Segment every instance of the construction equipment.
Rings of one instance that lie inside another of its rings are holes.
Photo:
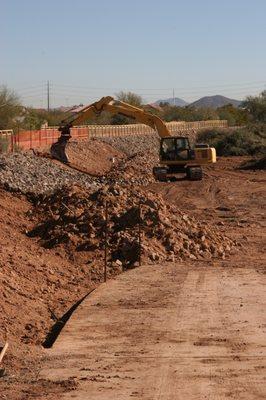
[[[214,148],[210,148],[208,145],[202,144],[194,146],[194,148],[190,145],[188,137],[172,136],[169,131],[166,125],[159,117],[144,110],[121,101],[116,100],[109,96],[103,98],[96,102],[79,110],[73,117],[73,115],[62,121],[60,128],[61,135],[56,143],[51,146],[51,156],[65,163],[69,163],[66,153],[66,146],[71,136],[71,126],[78,125],[90,118],[97,116],[106,111],[112,115],[119,114],[131,118],[137,122],[145,124],[156,130],[160,138],[160,165],[153,168],[153,173],[155,178],[160,181],[165,181],[175,176],[179,173],[186,173],[188,179],[193,180],[201,180],[203,175],[201,166],[207,164],[216,162],[216,152]]]

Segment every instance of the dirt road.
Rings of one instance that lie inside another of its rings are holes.
[[[201,264],[144,267],[141,276],[137,269],[121,276],[96,290],[80,307],[72,318],[52,350],[46,351],[49,357],[41,374],[42,378],[59,381],[71,378],[78,383],[77,389],[65,395],[64,399],[151,399],[262,399],[266,395],[265,383],[265,291],[263,275],[251,268],[229,265],[225,262],[221,267],[214,264],[207,267]]]
[[[161,192],[169,202],[174,202],[199,217],[220,227],[221,231],[242,242],[242,247],[226,260],[215,260],[207,262],[193,261],[184,263],[149,266],[131,271],[100,287],[78,308],[52,349],[47,351],[47,357],[40,376],[55,381],[73,381],[77,388],[63,395],[63,399],[138,399],[193,400],[209,399],[213,400],[228,399],[263,399],[266,395],[265,368],[265,301],[265,254],[263,250],[265,226],[264,209],[265,178],[263,173],[243,172],[236,169],[237,160],[224,159],[214,168],[206,171],[205,181],[192,183],[185,181],[151,186],[152,190]]]

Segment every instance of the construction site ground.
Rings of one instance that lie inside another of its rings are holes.
[[[72,381],[77,384],[76,389],[65,394],[64,399],[148,399],[194,399],[265,399],[265,337],[262,324],[265,313],[265,288],[262,277],[256,270],[242,264],[230,265],[160,265],[143,267],[142,273],[135,269],[102,286],[81,304],[52,350],[47,353],[47,358],[42,367],[40,378],[57,381]]]
[[[266,395],[265,368],[265,264],[265,171],[238,170],[244,158],[220,158],[216,165],[206,168],[203,182],[189,182],[183,179],[169,183],[156,183],[151,181],[145,189],[161,194],[167,203],[176,205],[184,212],[211,226],[217,226],[220,232],[240,244],[225,258],[214,257],[210,260],[189,259],[143,266],[123,273],[103,284],[100,276],[92,282],[85,267],[79,268],[79,258],[75,255],[71,261],[63,248],[43,248],[37,239],[30,238],[24,233],[33,227],[35,221],[26,214],[32,206],[25,196],[0,189],[0,216],[1,234],[0,270],[1,286],[6,289],[0,294],[1,306],[1,340],[9,340],[9,349],[1,365],[7,372],[0,380],[0,399],[101,399],[263,399]],[[41,347],[52,325],[74,304],[88,294],[72,315],[51,349]]]

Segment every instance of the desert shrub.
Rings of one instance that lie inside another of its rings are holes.
[[[264,123],[266,123],[266,90],[264,90],[260,95],[256,96],[250,96],[243,102],[243,106],[249,113],[253,120],[254,121],[258,121]]]
[[[9,89],[5,86],[0,86],[0,129],[2,130],[7,129],[11,129],[15,127],[17,123],[17,121],[21,116],[23,109],[22,105],[18,96],[15,92]]]
[[[218,112],[219,119],[226,120],[228,121],[228,125],[231,126],[237,126],[244,125],[248,123],[250,119],[250,117],[247,110],[240,108],[234,107],[233,105],[229,104],[224,106],[223,106],[216,109],[217,114]]]
[[[266,124],[261,124],[259,125],[253,125],[246,127],[234,129],[226,130],[205,130],[198,134],[197,138],[197,142],[206,143],[216,148],[217,154],[219,156],[234,156],[251,155],[253,156],[266,154]]]
[[[225,130],[219,129],[208,129],[201,131],[197,136],[197,142],[202,143],[206,143],[214,145],[217,142],[224,137],[225,133]]]

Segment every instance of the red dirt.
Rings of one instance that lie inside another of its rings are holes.
[[[37,381],[40,362],[43,351],[40,345],[49,329],[53,324],[52,313],[59,317],[73,304],[87,293],[99,279],[99,275],[94,282],[90,278],[88,265],[75,253],[71,261],[63,247],[52,249],[43,249],[36,239],[28,238],[24,232],[31,229],[36,221],[30,219],[26,214],[32,205],[23,197],[0,190],[0,284],[2,289],[0,293],[1,310],[0,317],[0,343],[8,341],[10,345],[3,364],[8,373],[7,378],[0,378],[1,388],[0,399],[18,400],[36,398],[59,398],[60,394],[76,385],[71,379],[63,382]],[[174,203],[184,211],[190,212],[205,221],[219,226],[221,233],[229,234],[232,239],[242,240],[241,253],[233,255],[231,266],[242,264],[256,270],[259,274],[263,273],[266,259],[263,255],[263,229],[265,225],[265,171],[240,171],[235,169],[243,160],[243,158],[228,158],[219,160],[215,167],[210,167],[205,170],[205,179],[201,182],[180,181],[173,183],[157,183],[151,185],[152,190],[162,194],[166,200]],[[198,267],[197,261],[189,263],[193,269]],[[217,261],[217,265],[227,265],[225,261]],[[256,342],[256,333],[252,339]]]
[[[91,398],[100,400],[133,398],[141,400],[182,398],[187,400],[212,399],[230,399],[257,400],[265,398],[265,292],[266,253],[265,246],[265,172],[242,172],[235,169],[243,159],[220,159],[214,169],[209,167],[204,181],[194,183],[182,181],[171,184],[157,184],[152,186],[166,198],[206,222],[219,226],[221,231],[242,242],[241,251],[236,251],[228,260],[192,261],[136,269],[98,288],[76,311],[52,350],[48,351],[40,376],[51,381],[72,377],[77,384],[76,391],[64,394],[63,399],[75,398],[81,400],[88,399],[88,392]]]
[[[80,168],[85,172],[93,176],[99,176],[103,175],[108,172],[113,165],[112,161],[114,158],[115,163],[119,162],[120,160],[125,159],[125,155],[121,152],[115,149],[107,143],[98,141],[100,140],[90,139],[92,140],[80,142],[75,142],[71,141],[68,145],[66,151],[70,164],[74,165],[77,169]]]
[[[0,335],[0,343],[9,342],[9,347],[4,359],[3,365],[7,370],[10,377],[9,382],[1,381],[0,399],[27,399],[31,389],[27,389],[27,396],[22,394],[22,390],[28,387],[27,381],[36,380],[36,372],[35,365],[42,352],[41,344],[50,327],[54,324],[52,313],[59,317],[76,301],[85,295],[94,285],[85,266],[79,264],[78,260],[69,261],[65,254],[63,249],[49,250],[42,248],[37,241],[26,236],[25,232],[34,225],[25,215],[32,206],[23,196],[15,195],[0,190],[0,240],[1,244],[0,253],[0,302],[1,306],[0,321],[1,330]],[[68,382],[60,384],[48,384],[48,393],[51,388],[56,391],[57,386],[69,386]],[[37,383],[32,385],[32,393],[36,392]]]
[[[255,268],[235,259],[225,263],[204,265],[200,262],[196,264],[190,262],[164,265],[148,266],[133,270],[110,281],[100,287],[84,301],[74,314],[52,349],[47,350],[47,356],[42,365],[41,377],[53,381],[72,378],[77,384],[76,390],[65,394],[62,399],[93,400],[133,399],[140,400],[162,399],[172,400],[179,399],[194,400],[215,399],[224,400],[257,400],[265,398],[265,328],[263,328],[265,303],[265,277],[257,272]]]

